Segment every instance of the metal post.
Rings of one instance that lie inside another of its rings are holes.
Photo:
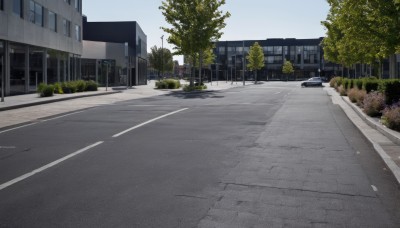
[[[38,85],[38,72],[35,72],[35,77],[36,89],[37,91]]]
[[[108,74],[109,72],[107,71],[109,70],[108,66],[109,68],[108,63],[106,63],[106,92],[108,89]]]
[[[5,91],[4,93],[5,87],[5,81],[4,66],[4,58],[2,55],[1,60],[1,72],[0,70],[1,76],[1,102],[4,102],[4,97]]]

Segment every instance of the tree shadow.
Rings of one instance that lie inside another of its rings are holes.
[[[226,97],[219,91],[196,91],[188,92],[178,91],[174,91],[170,93],[163,96],[172,97],[174,97],[182,99],[207,99],[211,98],[220,99]]]

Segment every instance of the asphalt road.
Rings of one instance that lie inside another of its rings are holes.
[[[264,83],[263,84],[213,92],[189,94],[178,93],[124,102],[93,108],[63,116],[48,118],[37,123],[0,134],[0,227],[286,227],[400,227],[400,194],[396,182],[371,147],[347,118],[339,107],[335,106],[322,88],[302,88],[296,83]]]

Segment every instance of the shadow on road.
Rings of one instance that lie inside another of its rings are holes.
[[[222,98],[226,97],[222,95],[222,92],[218,91],[205,91],[187,92],[178,91],[174,92],[169,93],[171,94],[164,95],[170,97],[174,97],[182,99],[199,99],[218,98]]]

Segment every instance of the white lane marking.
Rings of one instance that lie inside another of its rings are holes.
[[[143,123],[135,126],[112,136],[114,138],[118,137],[128,132],[138,128],[155,121],[166,117],[186,110],[189,108],[185,108],[183,109],[182,109],[166,114],[150,120]]]
[[[274,93],[274,95],[276,95],[281,93],[283,92],[278,92]]]
[[[11,131],[15,130],[29,126],[37,124],[42,122],[46,122],[48,121],[57,119],[72,115],[84,112],[85,111],[77,111],[79,112],[70,113],[65,115],[59,116],[53,118],[42,120],[40,120],[37,122],[32,123],[24,125],[9,129],[2,131],[0,131],[0,134]]]
[[[0,131],[0,134],[11,131],[22,128],[33,125],[38,124],[36,123],[37,122],[28,124],[13,128],[2,131]]]
[[[73,157],[86,151],[99,145],[103,143],[103,141],[99,141],[99,142],[93,144],[79,150],[62,158],[61,158],[46,165],[32,171],[16,178],[12,180],[0,185],[0,191],[12,185],[30,177],[34,175],[52,167],[64,161]]]
[[[358,155],[361,154],[359,151],[356,152]]]
[[[378,188],[376,186],[372,185],[371,186],[373,190],[373,191],[377,192],[378,190]]]
[[[0,149],[16,149],[16,147],[14,146],[0,146]]]

